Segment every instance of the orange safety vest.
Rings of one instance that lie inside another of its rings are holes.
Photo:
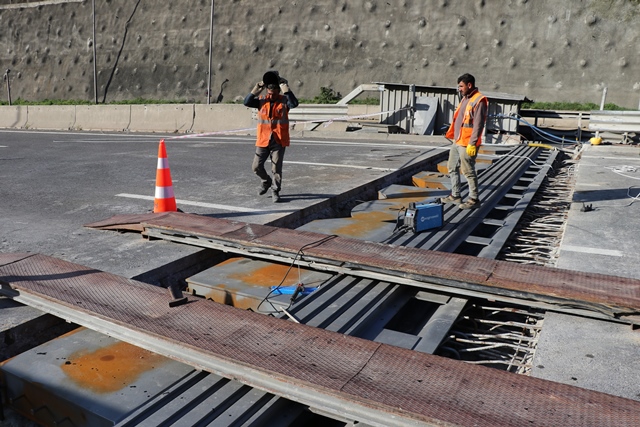
[[[256,146],[261,147],[268,147],[272,134],[274,135],[276,142],[285,147],[290,146],[288,109],[287,102],[288,100],[286,96],[280,94],[275,96],[261,96],[259,99],[260,105],[257,116],[258,120]]]
[[[471,119],[471,113],[478,103],[481,102],[488,104],[488,99],[478,91],[469,99],[469,100],[465,109],[464,115],[459,137],[455,142],[457,144],[463,146],[468,146],[473,130],[473,123]],[[453,139],[455,135],[454,126],[462,104],[460,103],[456,109],[453,120],[446,134],[446,138]],[[476,146],[480,146],[482,142],[482,135],[479,134]]]

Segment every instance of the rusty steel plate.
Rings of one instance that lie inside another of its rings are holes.
[[[640,425],[640,402],[549,381],[522,376],[365,340],[262,315],[191,297],[188,304],[173,308],[167,306],[171,297],[165,289],[41,255],[35,255],[0,267],[0,283],[26,295],[37,295],[55,304],[59,304],[82,313],[81,320],[92,318],[108,319],[113,325],[112,335],[131,338],[133,332],[141,332],[183,349],[180,355],[169,356],[198,367],[207,365],[212,360],[222,360],[240,369],[230,376],[244,383],[273,392],[286,390],[286,397],[306,404],[313,403],[309,395],[340,400],[340,409],[349,414],[357,408],[389,414],[389,425],[403,425],[402,420],[433,425],[482,426],[636,426]]]
[[[35,254],[23,253],[0,253],[0,266],[2,266],[16,262],[24,259],[34,255]]]
[[[528,286],[532,292],[553,295],[577,301],[640,309],[640,280],[596,273],[589,273],[531,265],[520,264],[505,262],[498,262],[489,282],[493,286],[509,289],[521,289]]]
[[[107,219],[83,225],[85,227],[106,230],[118,230],[139,231],[143,231],[142,223],[151,219],[158,219],[169,215],[171,213],[148,213],[144,214],[133,214],[117,215]]]
[[[217,237],[246,227],[247,223],[226,220],[198,215],[173,212],[165,216],[156,218],[149,218],[142,223],[142,226],[146,228],[150,227],[177,232],[181,231],[192,234],[198,234],[207,237]]]
[[[179,220],[180,229],[189,234],[199,233],[203,236],[212,238],[222,243],[242,244],[257,254],[259,249],[279,251],[293,257],[298,254],[307,259],[325,261],[329,264],[352,264],[355,270],[383,271],[402,277],[409,276],[419,281],[429,281],[465,289],[479,290],[492,294],[538,299],[555,303],[565,301],[571,304],[583,302],[587,305],[601,305],[607,313],[612,306],[615,315],[640,310],[640,280],[623,278],[593,273],[585,273],[540,266],[532,266],[475,257],[365,241],[305,231],[299,231],[263,225],[247,225],[243,223],[189,214],[174,213],[171,217],[147,223],[152,226],[159,222],[166,225]],[[189,222],[197,222],[197,229],[188,229]]]

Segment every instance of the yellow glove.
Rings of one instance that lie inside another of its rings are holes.
[[[469,144],[466,148],[466,153],[471,157],[475,157],[477,154],[477,147],[474,145]]]
[[[284,83],[280,83],[280,89],[283,94],[284,94],[290,91],[288,84]]]

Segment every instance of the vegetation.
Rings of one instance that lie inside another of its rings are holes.
[[[599,110],[600,106],[594,103],[556,102],[531,102],[522,104],[522,109],[561,111],[588,111]],[[329,87],[321,87],[320,94],[311,99],[299,99],[300,103],[307,104],[336,104],[343,96]],[[94,101],[80,100],[51,100],[47,99],[40,101],[28,101],[18,98],[12,102],[12,105],[93,105]],[[110,105],[158,104],[180,104],[193,103],[193,101],[183,100],[160,100],[154,99],[134,98],[136,99],[109,102]],[[357,98],[351,101],[350,104],[369,105],[379,105],[379,99],[368,97],[361,99]],[[619,111],[630,110],[612,103],[608,103],[603,106],[605,110]],[[8,105],[8,101],[0,101],[0,105]]]
[[[321,87],[320,94],[316,96],[312,99],[299,99],[300,103],[309,104],[336,104],[343,97],[339,92],[335,92],[333,89],[325,87]]]
[[[561,111],[559,110],[574,111],[588,111],[599,110],[600,106],[594,103],[584,103],[562,102],[535,102],[531,103],[522,103],[522,109],[544,110]],[[604,106],[604,110],[610,110],[614,111],[629,110],[624,108],[612,103],[606,103]]]

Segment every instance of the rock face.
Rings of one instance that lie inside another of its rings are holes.
[[[457,76],[467,71],[475,75],[480,89],[524,95],[538,101],[600,102],[606,86],[607,101],[629,108],[637,108],[640,100],[640,24],[640,4],[631,0],[384,0],[255,1],[233,0],[214,3],[211,91],[212,101],[233,102],[244,96],[267,69],[279,70],[299,97],[314,98],[323,86],[345,95],[360,84],[374,82],[409,83],[455,87]],[[211,0],[174,1],[132,0],[95,0],[97,98],[100,103],[139,98],[199,102],[205,103],[208,84]],[[95,100],[93,52],[93,0],[56,0],[18,3],[14,0],[0,0],[0,59],[9,73],[12,99],[40,100],[53,99]],[[0,92],[0,99],[7,100],[6,80]]]

